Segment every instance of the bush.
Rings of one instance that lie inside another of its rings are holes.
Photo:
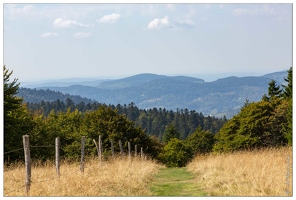
[[[192,157],[191,155],[189,146],[186,145],[183,141],[176,138],[172,138],[167,144],[164,148],[162,153],[160,153],[159,158],[167,167],[181,167],[185,166]]]

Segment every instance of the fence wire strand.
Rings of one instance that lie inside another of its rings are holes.
[[[18,151],[23,150],[23,148],[21,148],[19,149],[13,150],[8,152],[4,152],[4,154],[6,154]]]
[[[44,148],[49,147],[53,147],[56,145],[42,145],[40,146],[30,146],[30,148]],[[22,148],[18,148],[20,149],[11,150],[13,151],[4,152],[3,154],[13,153],[14,152],[19,151],[24,149]]]

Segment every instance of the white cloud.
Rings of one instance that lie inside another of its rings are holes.
[[[54,29],[55,28],[66,28],[81,27],[89,27],[92,25],[89,25],[77,22],[76,20],[64,20],[61,18],[56,18],[53,24]]]
[[[33,10],[34,6],[30,5],[25,5],[24,7],[20,8],[18,8],[16,4],[8,4],[5,8],[4,13],[7,13],[8,12],[12,14],[27,14],[31,12]]]
[[[170,23],[168,19],[168,16],[164,16],[166,17],[160,19],[156,18],[148,24],[148,29],[158,29],[169,26],[169,22]]]
[[[113,23],[118,22],[116,21],[120,18],[120,14],[112,13],[113,14],[103,16],[103,17],[98,20],[99,22],[104,23]]]
[[[89,32],[79,32],[77,33],[76,33],[72,36],[75,38],[87,38],[93,35]]]
[[[3,12],[4,16],[10,18],[14,18],[19,16],[20,17],[29,16],[33,16],[35,13],[35,7],[31,5],[27,5],[20,7],[19,8],[18,4],[5,4],[3,8]]]
[[[172,29],[178,30],[185,29],[189,29],[194,27],[194,25],[193,21],[187,19],[185,20],[177,20],[176,23],[174,23],[172,27],[174,28]]]
[[[57,37],[58,35],[58,33],[57,33],[48,32],[43,34],[40,36],[46,38],[51,37]]]

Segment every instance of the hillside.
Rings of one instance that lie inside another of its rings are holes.
[[[63,94],[62,92],[50,90],[48,89],[37,89],[23,88],[19,88],[19,92],[17,95],[24,98],[24,102],[37,103],[41,102],[42,101],[49,102],[53,102],[57,100],[58,99],[61,101],[66,102],[66,101],[68,98],[72,100],[75,104],[77,104],[81,102],[88,103],[93,103],[94,101],[90,99],[83,97],[79,96],[81,95],[77,95]]]
[[[128,104],[133,101],[139,108],[148,108],[159,107],[172,110],[188,108],[190,110],[195,110],[201,112],[205,115],[214,115],[221,118],[224,115],[229,118],[238,112],[247,98],[250,102],[261,100],[263,94],[267,93],[268,83],[273,79],[278,81],[283,80],[277,84],[284,84],[284,78],[288,73],[284,71],[269,74],[257,77],[229,77],[210,82],[206,82],[198,78],[183,76],[168,76],[152,74],[141,74],[121,79],[101,82],[96,87],[84,85],[74,85],[63,87],[44,86],[36,89],[48,89],[72,95],[79,95],[103,103],[116,105],[119,104]]]

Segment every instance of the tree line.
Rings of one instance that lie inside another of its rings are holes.
[[[94,102],[92,103],[85,103],[82,101],[77,104],[68,97],[65,102],[58,100],[50,102],[48,101],[46,102],[42,100],[40,103],[27,102],[26,105],[29,110],[35,113],[42,114],[46,117],[52,112],[58,113],[61,112],[67,112],[68,108],[72,112],[76,110],[83,113],[90,111],[94,111],[102,106],[106,106],[112,109],[112,110],[116,110],[118,114],[123,114],[130,120],[134,122],[136,126],[138,126],[142,128],[146,134],[157,137],[162,142],[164,132],[167,125],[172,123],[180,132],[180,138],[183,139],[187,138],[188,135],[194,132],[196,128],[200,126],[204,130],[208,130],[213,134],[217,133],[227,120],[226,117],[220,118],[212,116],[205,116],[201,113],[199,113],[194,110],[182,109],[178,109],[175,111],[171,110],[167,110],[164,108],[159,108],[141,109],[136,106],[133,102],[127,105],[126,104],[122,105],[118,104],[116,105],[108,105],[101,103]]]

